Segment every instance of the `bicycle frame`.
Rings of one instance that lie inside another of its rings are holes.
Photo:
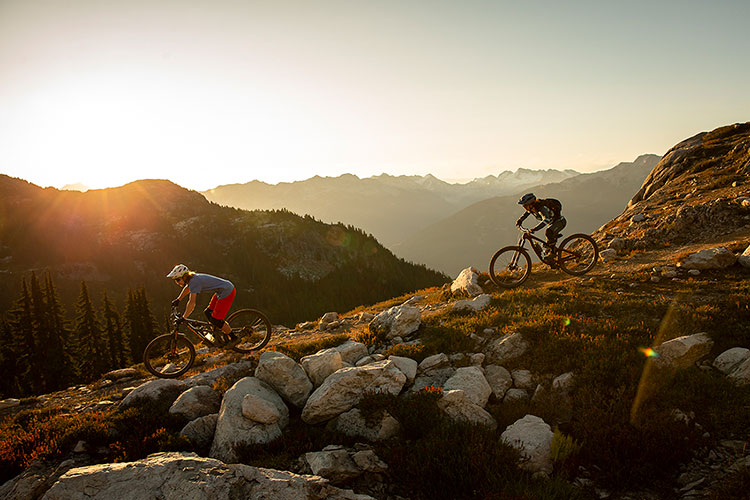
[[[185,324],[188,330],[194,334],[204,342],[211,346],[215,346],[216,342],[209,339],[202,331],[205,328],[213,329],[213,325],[207,322],[186,318],[183,317],[179,325],[176,318],[180,317],[176,307],[173,307],[171,314],[171,320],[173,324],[173,330],[172,332],[175,337],[175,339],[180,332],[180,324]]]
[[[539,238],[530,233],[528,229],[522,228],[523,231],[519,239],[518,246],[523,249],[525,249],[525,244],[527,240],[534,252],[540,260],[544,261],[544,259],[541,250],[543,247],[534,242],[536,241],[540,242],[544,246],[549,247],[545,240]],[[555,250],[557,250],[555,246],[551,247]]]

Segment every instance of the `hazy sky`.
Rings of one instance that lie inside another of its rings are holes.
[[[194,190],[256,179],[273,182],[303,179],[315,175],[433,174],[441,178],[472,178],[520,167],[596,170],[649,153],[661,154],[683,138],[730,123],[750,121],[750,1],[659,1],[349,0],[197,0],[0,0],[0,171],[45,186],[81,182],[93,187],[115,186],[141,178],[167,178]]]

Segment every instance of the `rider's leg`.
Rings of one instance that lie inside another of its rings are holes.
[[[237,291],[233,289],[231,293],[226,297],[222,299],[218,299],[214,304],[212,316],[212,321],[216,326],[220,328],[221,332],[231,338],[230,343],[234,340],[231,330],[231,326],[224,320],[231,306]]]

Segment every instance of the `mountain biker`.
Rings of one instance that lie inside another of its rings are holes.
[[[544,257],[549,257],[552,253],[560,232],[566,225],[566,220],[561,213],[562,205],[558,200],[552,199],[537,199],[533,193],[527,193],[520,198],[518,204],[522,205],[526,211],[516,222],[516,226],[520,228],[524,220],[531,214],[541,223],[529,231],[533,233],[545,226],[549,225],[545,233],[547,239],[545,248],[543,254]]]
[[[189,298],[185,309],[184,318],[188,317],[194,309],[196,302],[197,294],[203,292],[214,292],[204,313],[217,332],[221,332],[230,339],[225,347],[231,347],[236,344],[239,339],[232,333],[230,325],[224,320],[233,301],[236,293],[235,287],[230,281],[207,274],[190,271],[188,267],[178,263],[166,277],[173,279],[177,285],[183,287],[178,297],[172,301],[172,306],[177,306],[182,298],[189,294]],[[221,344],[222,335],[215,335],[216,340]]]

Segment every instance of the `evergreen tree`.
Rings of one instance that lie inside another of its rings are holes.
[[[142,287],[134,291],[129,290],[124,314],[124,318],[127,329],[131,354],[134,360],[139,359],[145,349],[146,345],[153,339],[157,330],[157,322],[150,309],[150,305],[144,288]]]
[[[9,322],[4,318],[0,318],[0,371],[3,375],[0,379],[0,399],[21,395],[21,389],[19,381],[16,353],[14,349],[12,332]]]
[[[101,322],[105,335],[109,342],[109,360],[110,368],[119,368],[127,366],[130,361],[129,349],[121,326],[120,317],[114,305],[109,299],[106,290],[103,295],[102,302]]]
[[[36,344],[33,332],[31,299],[25,279],[22,279],[22,285],[21,296],[17,299],[9,312],[12,343],[11,349],[15,358],[15,374],[17,378],[20,395],[38,394],[42,386],[39,367],[32,366],[32,362],[36,348]]]
[[[93,306],[91,302],[86,284],[82,280],[80,293],[76,306],[77,312],[75,330],[77,345],[77,358],[80,376],[86,381],[91,381],[106,371],[109,355],[106,348],[107,346],[96,318]]]
[[[58,297],[57,292],[49,272],[45,274],[44,297],[46,306],[45,311],[47,317],[46,324],[50,331],[46,338],[47,370],[52,389],[60,389],[66,387],[74,378],[75,372],[74,363],[72,357],[73,348],[70,344],[70,335],[65,326],[65,311]]]
[[[35,386],[35,393],[39,394],[49,392],[50,388],[50,384],[49,377],[47,373],[48,361],[48,338],[50,329],[46,312],[46,307],[39,281],[35,273],[32,272],[30,280],[31,322],[32,334],[35,340],[35,348],[30,352],[29,363],[33,368],[33,378]]]

